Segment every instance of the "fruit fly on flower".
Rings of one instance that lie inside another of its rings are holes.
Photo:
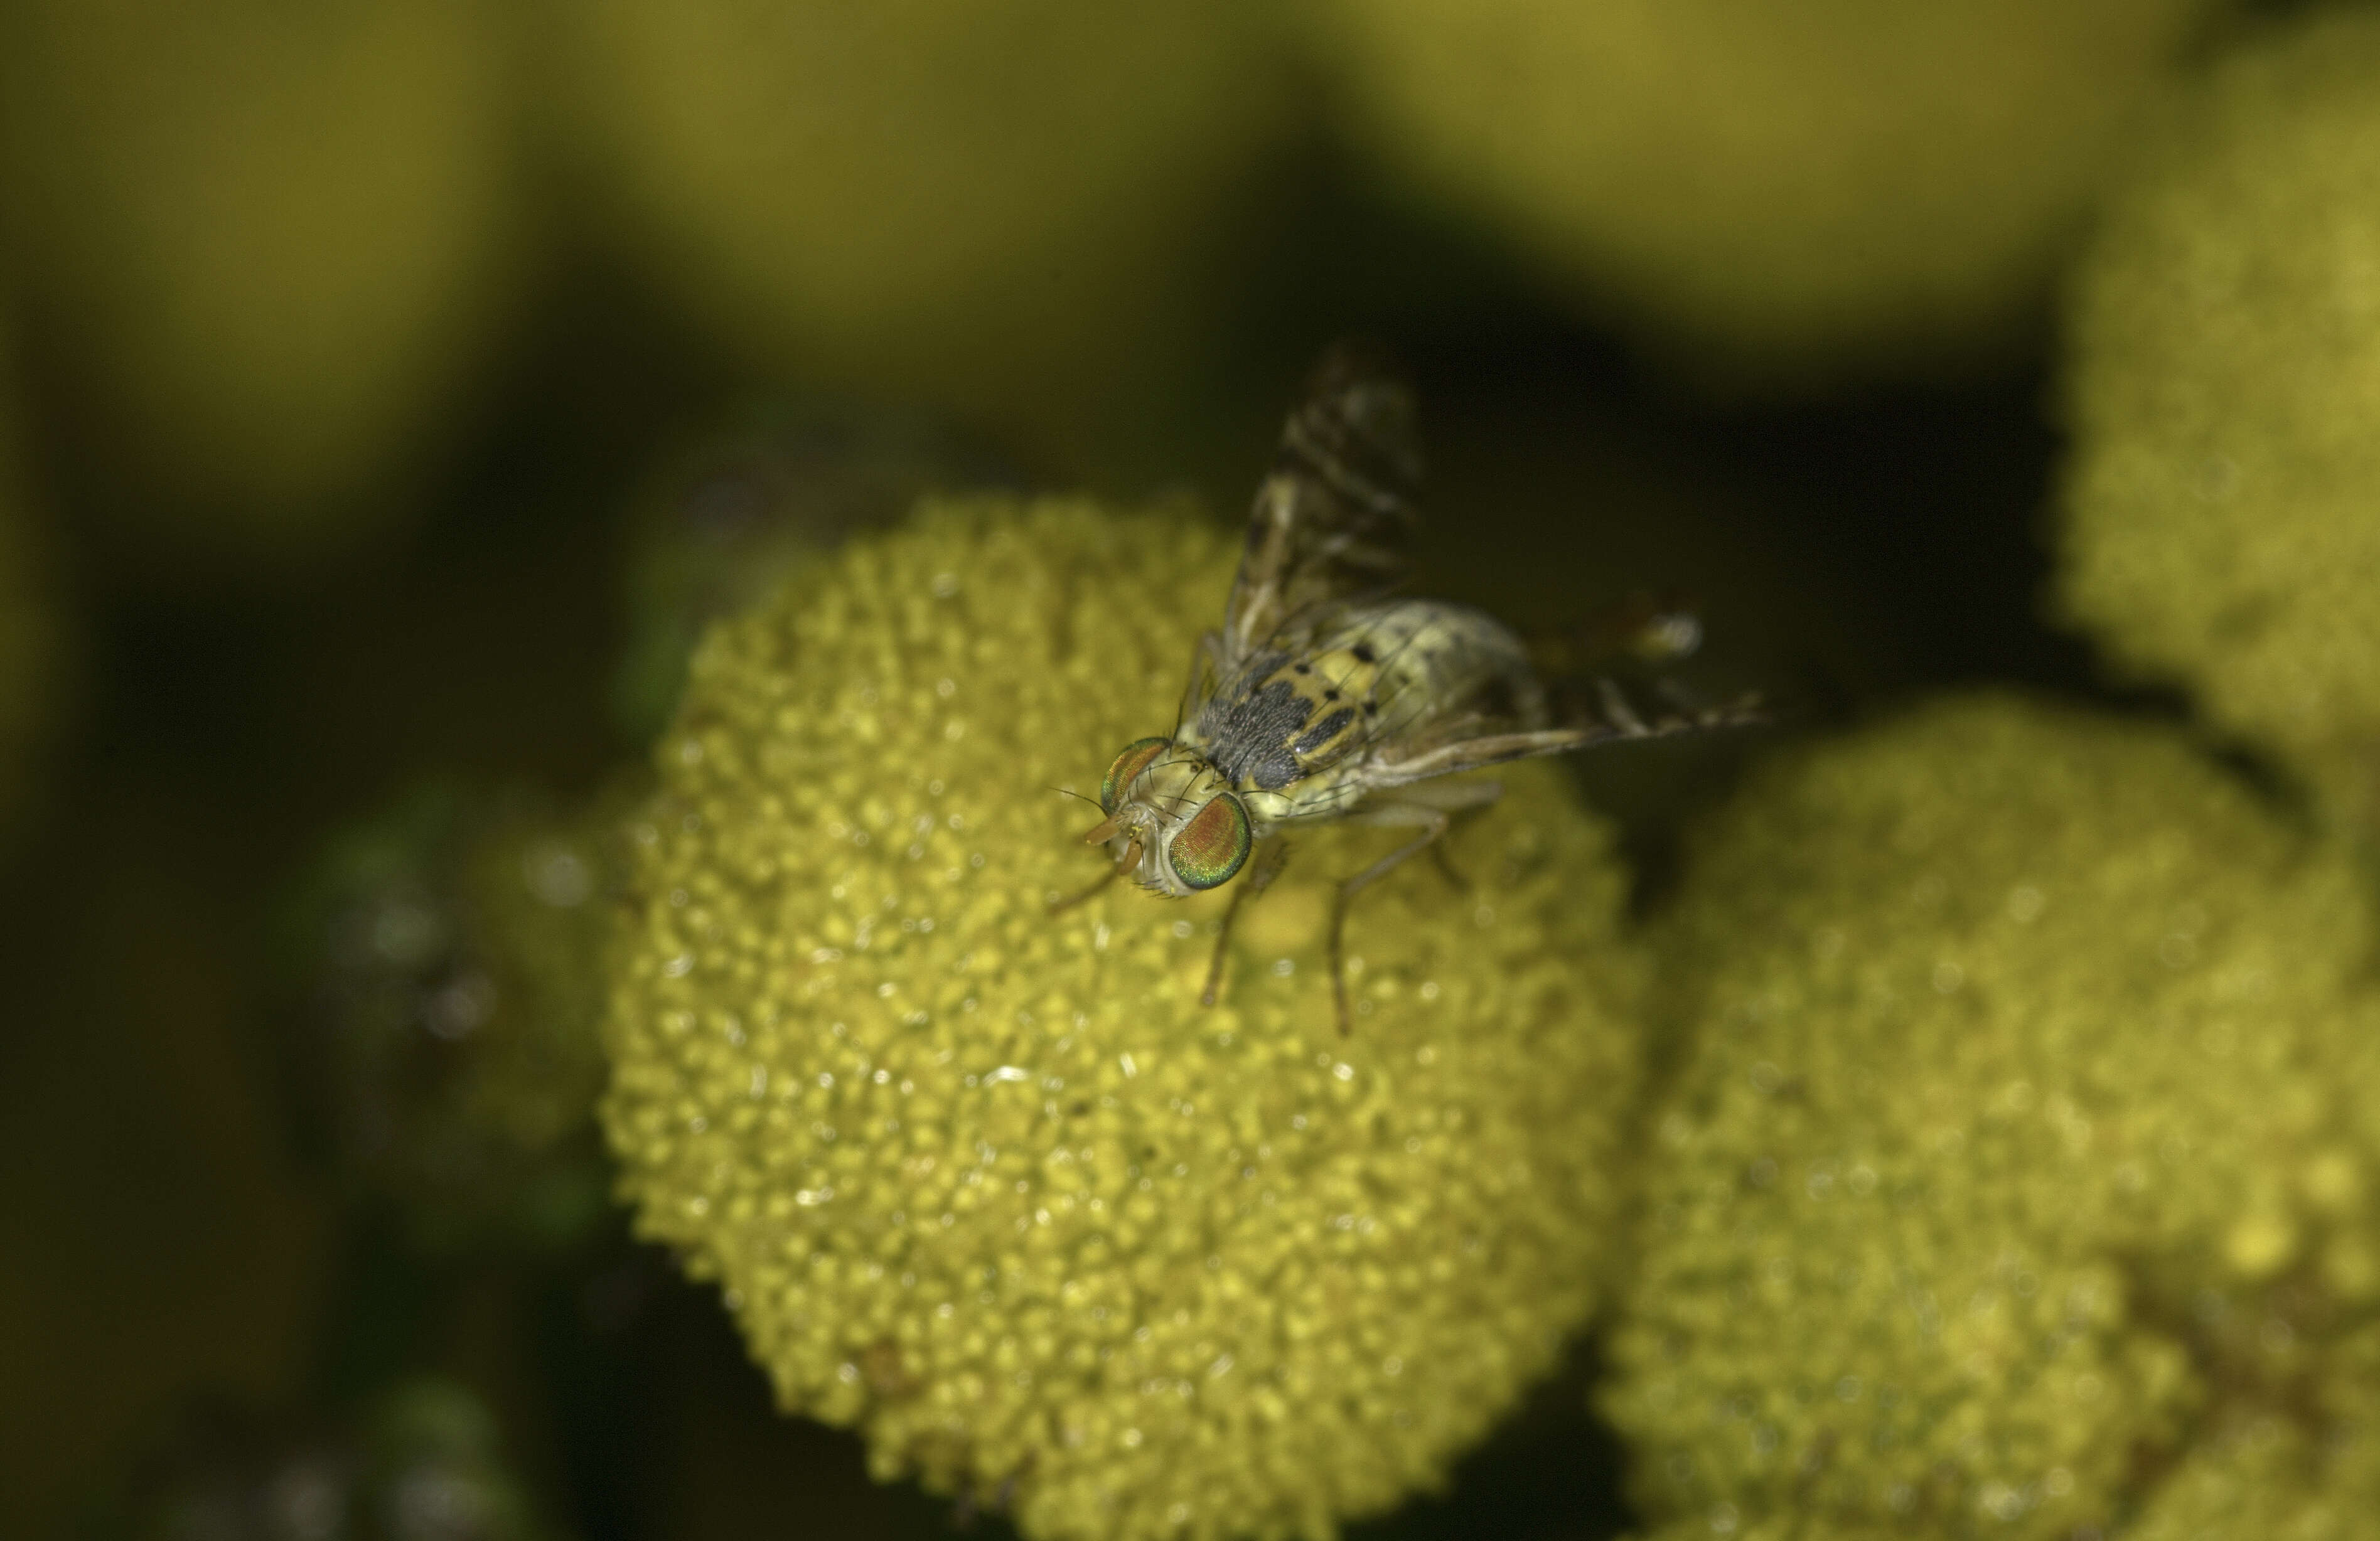
[[[1105,819],[1085,837],[1114,858],[1110,874],[1063,908],[1129,871],[1144,888],[1176,898],[1213,890],[1247,872],[1224,917],[1203,999],[1211,1006],[1220,986],[1232,922],[1241,904],[1275,880],[1286,860],[1284,831],[1335,820],[1412,830],[1410,840],[1339,884],[1327,938],[1340,1031],[1350,1030],[1342,945],[1349,900],[1443,836],[1453,814],[1494,803],[1501,788],[1492,781],[1434,784],[1441,777],[1512,760],[1752,720],[1748,703],[1713,711],[1682,707],[1642,715],[1609,681],[1597,682],[1586,709],[1559,715],[1520,636],[1484,612],[1443,601],[1392,594],[1403,573],[1402,543],[1417,518],[1408,495],[1419,474],[1413,394],[1400,378],[1345,344],[1327,353],[1286,425],[1272,471],[1259,486],[1222,626],[1201,639],[1186,699],[1172,732],[1128,743],[1111,764],[1099,794]],[[1640,657],[1681,656],[1700,636],[1689,614],[1658,608],[1630,622],[1625,648]]]

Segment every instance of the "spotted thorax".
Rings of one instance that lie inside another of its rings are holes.
[[[1099,789],[1104,819],[1085,839],[1108,848],[1115,865],[1099,885],[1125,871],[1154,892],[1177,898],[1214,889],[1249,870],[1225,916],[1205,995],[1213,1003],[1236,909],[1276,878],[1286,857],[1285,830],[1340,819],[1416,831],[1409,841],[1340,884],[1327,935],[1341,1031],[1350,1026],[1341,957],[1346,905],[1354,894],[1440,838],[1454,813],[1492,803],[1501,793],[1492,781],[1423,785],[1449,774],[1520,758],[1751,720],[1749,702],[1716,710],[1681,707],[1642,715],[1609,681],[1596,681],[1592,707],[1560,721],[1520,636],[1484,612],[1439,600],[1396,597],[1404,539],[1417,520],[1408,494],[1419,473],[1410,388],[1357,349],[1342,345],[1327,353],[1286,426],[1273,468],[1257,490],[1243,556],[1220,629],[1202,637],[1186,700],[1172,733],[1133,741],[1113,760]],[[1665,611],[1631,628],[1634,650],[1685,651],[1699,634],[1690,616]]]

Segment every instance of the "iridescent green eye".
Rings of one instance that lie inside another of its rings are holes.
[[[1102,783],[1099,799],[1103,811],[1113,814],[1123,795],[1148,766],[1171,745],[1171,740],[1163,737],[1147,737],[1129,744],[1113,761]]]
[[[1197,892],[1221,885],[1239,871],[1251,852],[1252,831],[1246,811],[1237,797],[1226,792],[1213,798],[1173,837],[1169,853],[1173,871],[1184,885]]]

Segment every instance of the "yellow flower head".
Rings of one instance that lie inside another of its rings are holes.
[[[1641,1268],[1615,1330],[1607,1408],[1633,1444],[1644,1507],[1682,1534],[1796,1536],[1916,1535],[2060,1541],[2083,1534],[2329,1536],[2356,1534],[2380,1500],[2380,1433],[2371,1369],[2380,1342],[2380,1130],[2368,1090],[2380,1072],[2380,1001],[2369,985],[2374,920],[2349,865],[2276,820],[2243,787],[2160,732],[1987,698],[1949,704],[1793,760],[1760,779],[1710,833],[1665,941],[1696,1047],[1654,1117]]]
[[[930,507],[904,533],[865,540],[706,640],[660,760],[663,787],[634,831],[641,900],[615,962],[608,1125],[643,1232],[678,1246],[696,1273],[716,1280],[787,1409],[861,1428],[878,1473],[1004,1499],[1036,1536],[1318,1535],[1428,1483],[1541,1372],[1590,1307],[1616,1200],[1609,1162],[1636,1074],[1638,962],[1615,937],[1621,884],[1605,837],[1543,765],[1511,774],[1509,796],[1451,839],[1462,891],[1422,862],[1365,893],[1349,926],[1354,1035],[1338,1034],[1319,943],[1328,884],[1381,848],[1379,832],[1334,829],[1303,839],[1282,881],[1245,911],[1220,1004],[1197,1001],[1225,891],[1177,904],[1122,885],[1053,917],[1047,902],[1102,870],[1080,837],[1098,811],[1055,789],[1090,792],[1122,745],[1171,725],[1198,630],[1220,617],[1232,543],[1180,518],[1113,518],[1082,504],[978,502]]]
[[[2374,380],[2380,377],[2380,15],[2341,8],[2229,60],[2110,218],[2076,287],[2067,388],[2077,446],[2068,478],[2061,601],[2134,671],[2190,683],[2215,719],[2282,752],[2314,783],[2331,810],[2369,831],[2380,829],[2380,609],[2372,600],[2380,565],[2380,432],[2374,432]]]

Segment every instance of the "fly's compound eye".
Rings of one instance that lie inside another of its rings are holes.
[[[1169,739],[1160,736],[1143,738],[1126,746],[1112,763],[1102,783],[1099,800],[1104,812],[1113,815],[1121,798],[1133,783],[1172,743]]]
[[[1247,813],[1237,796],[1225,792],[1208,802],[1172,840],[1168,855],[1175,874],[1184,885],[1195,891],[1208,891],[1227,881],[1240,870],[1251,852],[1252,831]]]

